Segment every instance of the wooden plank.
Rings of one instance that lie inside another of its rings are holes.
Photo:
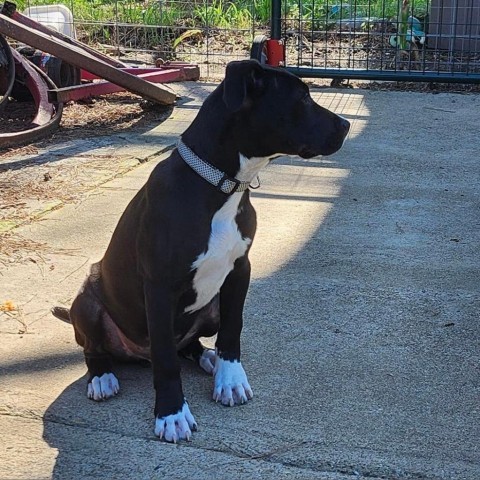
[[[174,103],[176,99],[175,93],[169,88],[159,84],[154,84],[116,68],[106,63],[78,47],[67,43],[59,39],[35,30],[20,23],[0,13],[0,33],[58,57],[70,64],[95,74],[147,99],[159,103],[169,105]]]
[[[198,65],[182,63],[179,62],[174,64],[167,64],[166,66],[158,67],[132,67],[120,68],[122,70],[137,76],[142,76],[146,73],[158,71],[158,72],[175,69],[182,71],[184,78],[178,78],[162,80],[162,83],[173,81],[195,81],[199,79],[200,75],[200,71]],[[82,73],[82,80],[94,80],[99,78],[99,77],[83,70]]]

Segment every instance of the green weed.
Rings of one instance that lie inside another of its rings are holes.
[[[244,5],[231,2],[225,2],[222,0],[213,0],[210,2],[206,2],[202,5],[197,6],[194,11],[195,17],[199,21],[201,25],[206,26],[222,28],[232,28],[247,29],[251,27],[252,23],[252,15],[250,10]]]
[[[190,1],[168,0],[68,0],[63,3],[72,11],[76,22],[111,23],[122,23],[157,26],[181,26],[192,28],[207,26],[215,28],[229,28],[252,29],[253,23],[263,26],[268,26],[270,22],[271,0],[196,0]],[[387,18],[396,22],[402,0],[282,0],[282,14],[285,18],[301,22],[304,28],[317,30],[326,27],[330,22],[355,17],[368,17]],[[427,13],[430,0],[410,0],[408,15],[424,18]],[[61,3],[61,0],[17,0],[17,9],[22,11],[29,6]]]

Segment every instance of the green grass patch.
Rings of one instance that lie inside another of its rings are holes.
[[[160,0],[128,1],[110,0],[70,0],[64,3],[73,13],[76,22],[109,23],[121,23],[168,27],[183,26],[189,28],[213,27],[227,29],[250,29],[254,26],[268,26],[270,22],[271,0],[204,0],[182,1]],[[396,21],[401,0],[344,0],[340,1],[330,0],[282,0],[282,15],[286,18],[308,22],[315,29],[319,29],[337,20],[358,17],[367,17],[386,18]],[[411,0],[408,9],[409,15],[425,18],[430,0]],[[23,11],[27,6],[57,4],[60,0],[18,0],[17,5],[19,11]]]

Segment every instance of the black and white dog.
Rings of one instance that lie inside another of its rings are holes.
[[[243,309],[250,279],[249,251],[256,229],[256,215],[249,199],[249,186],[260,170],[277,154],[298,155],[304,158],[335,153],[341,147],[349,129],[349,122],[321,107],[312,100],[308,88],[301,80],[285,71],[264,66],[252,60],[229,63],[225,79],[207,99],[170,157],[157,165],[144,187],[138,192],[121,217],[103,259],[92,266],[90,274],[69,310],[57,307],[52,310],[56,316],[71,321],[74,327],[76,340],[83,348],[89,375],[87,391],[89,398],[100,402],[119,393],[119,384],[112,368],[112,359],[152,361],[155,394],[155,435],[170,442],[190,438],[197,425],[183,393],[178,354],[195,359],[203,369],[214,376],[213,399],[229,406],[246,402],[254,396],[240,359],[240,337],[243,320]],[[198,338],[217,335],[215,351],[203,348]]]

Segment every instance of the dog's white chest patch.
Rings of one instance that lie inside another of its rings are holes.
[[[211,232],[206,252],[200,255],[192,265],[192,270],[196,271],[193,282],[193,287],[197,295],[195,303],[185,308],[186,313],[197,311],[209,303],[219,291],[227,276],[233,268],[235,261],[244,255],[252,241],[249,237],[243,238],[236,222],[239,204],[244,192],[237,192],[232,194],[222,207],[214,215],[211,225]],[[263,168],[268,164],[270,157],[254,157],[248,158],[240,153],[240,167],[236,177],[239,181],[246,181],[251,182],[259,172]]]
[[[206,253],[201,253],[192,266],[192,270],[196,271],[193,282],[193,287],[197,295],[196,301],[185,309],[186,313],[196,311],[208,304],[219,291],[229,273],[233,268],[235,261],[244,255],[252,239],[242,237],[235,220],[238,210],[238,206],[243,193],[234,193],[213,217],[211,225],[211,232]]]

